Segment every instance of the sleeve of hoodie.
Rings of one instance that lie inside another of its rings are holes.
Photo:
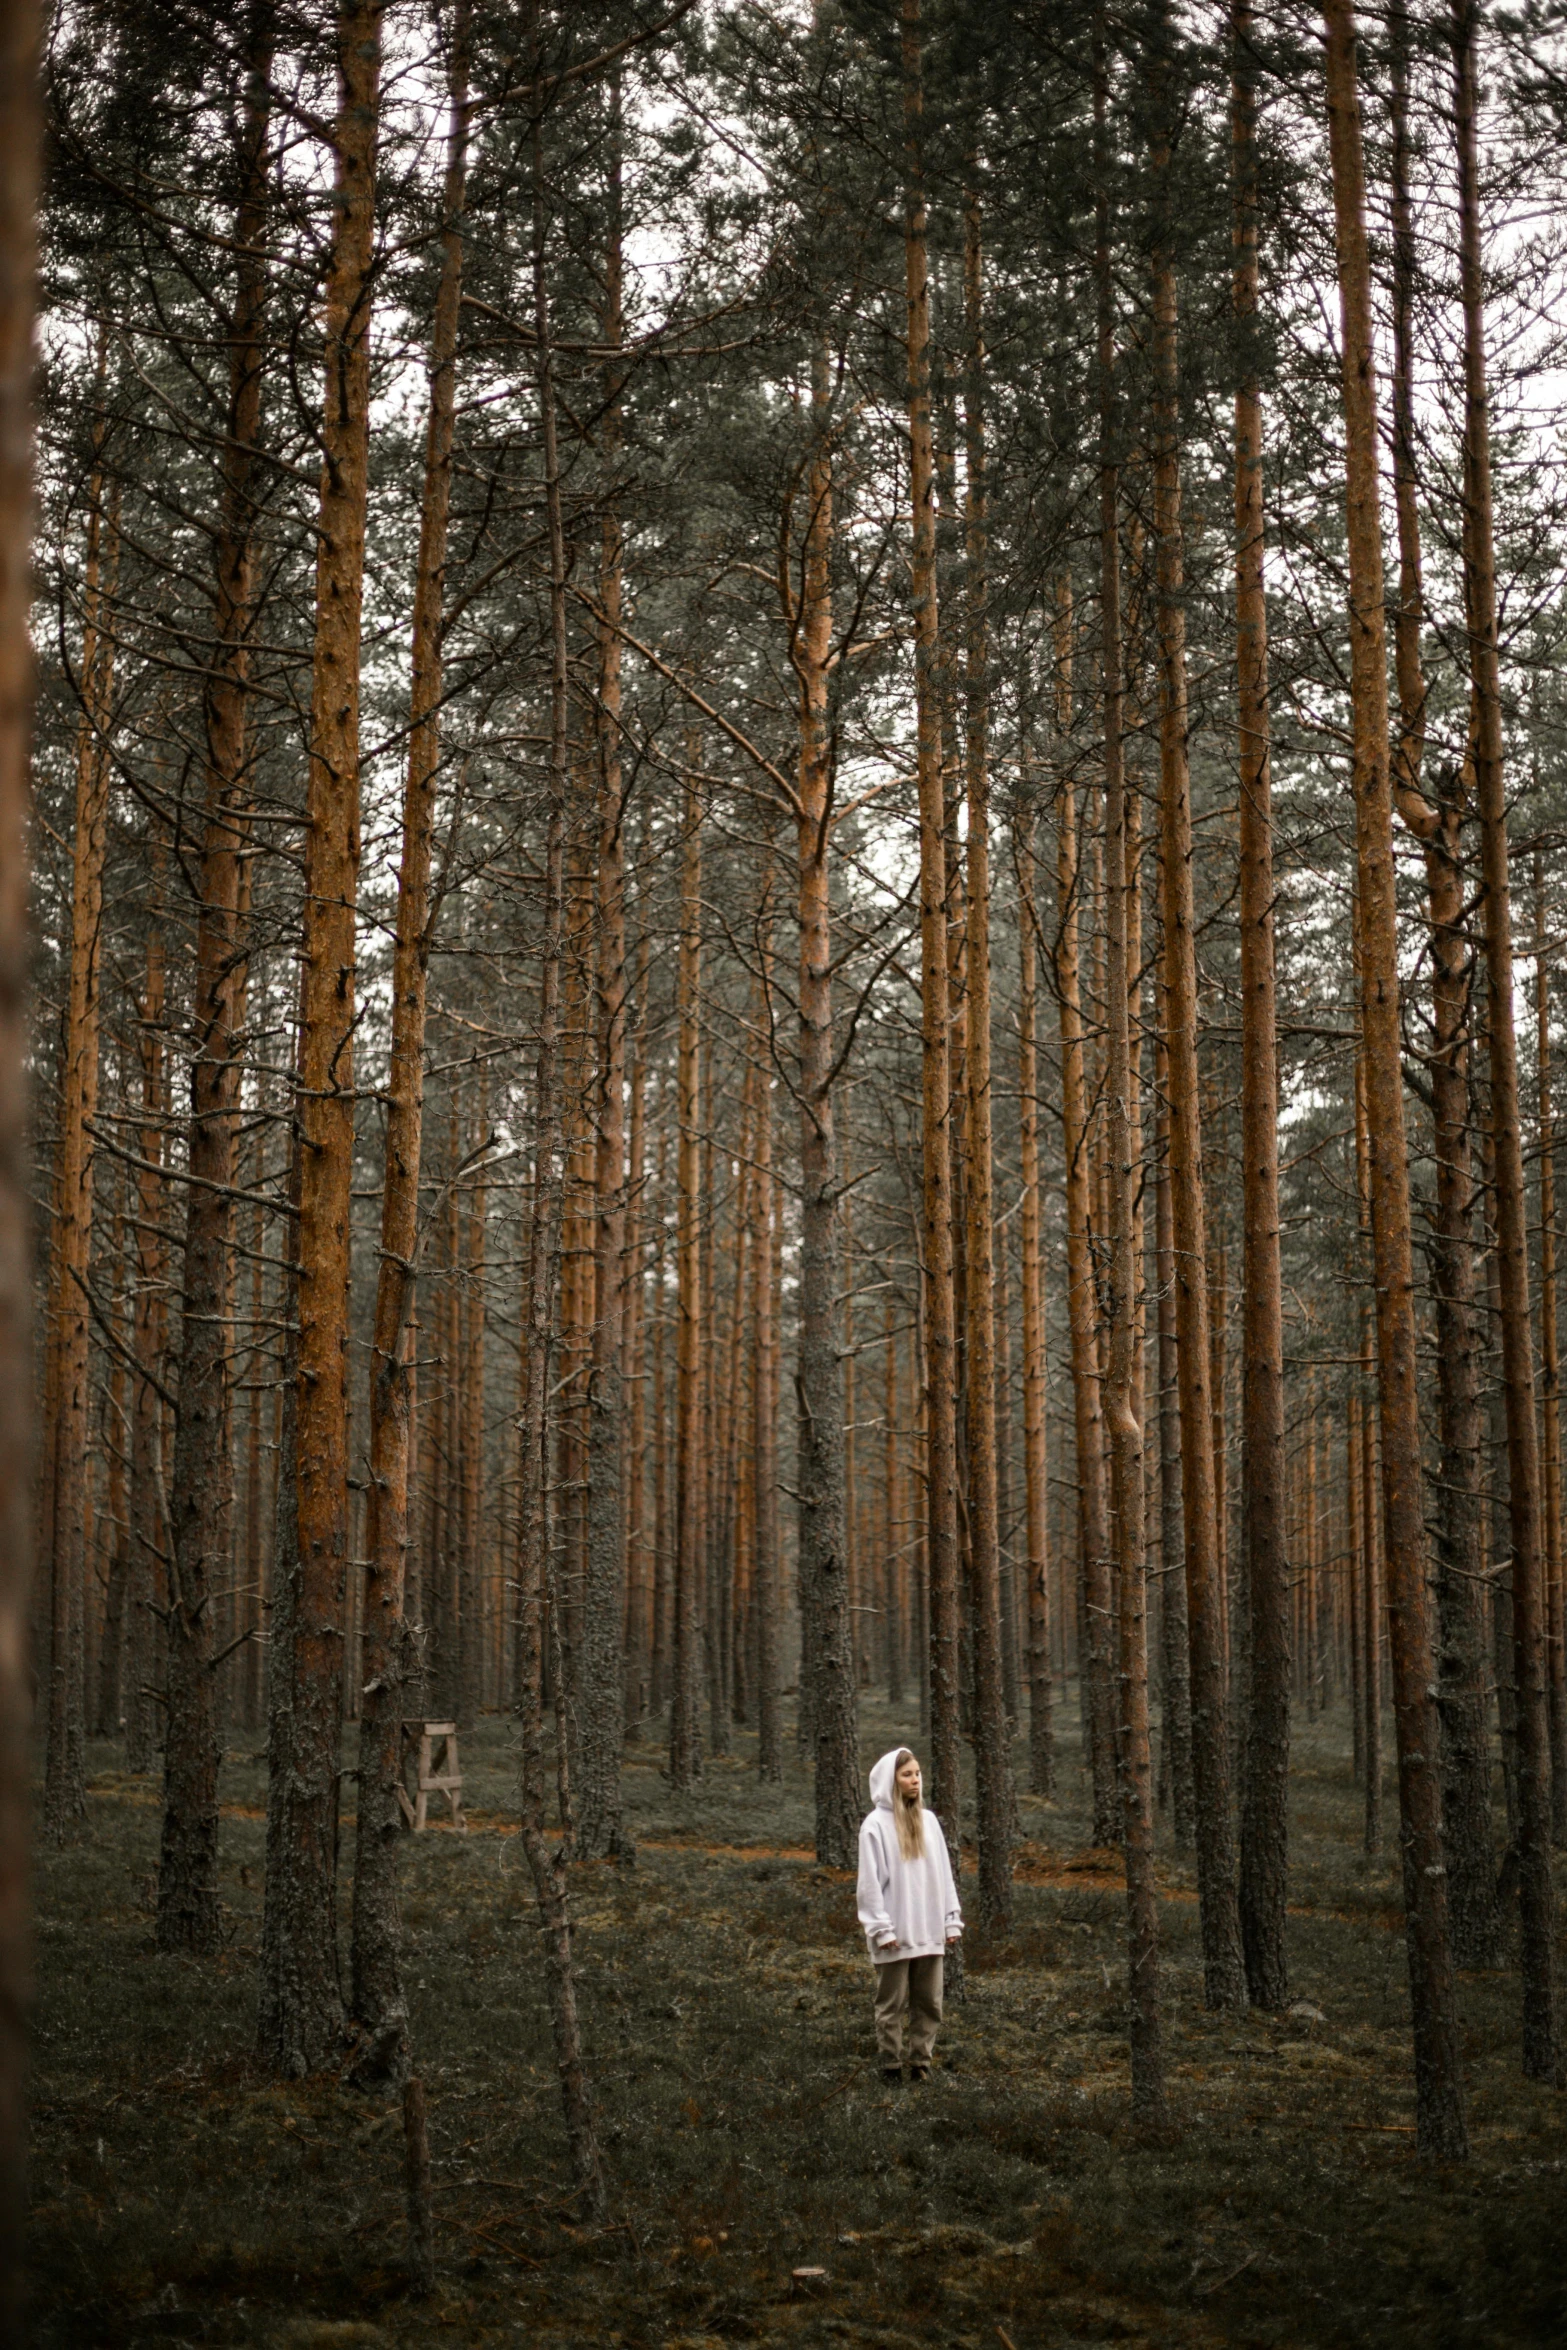
[[[939,1841],[939,1861],[942,1889],[945,1934],[949,1939],[963,1932],[963,1919],[959,1897],[944,1833],[939,1820],[931,1813],[926,1818],[934,1825]]]
[[[862,1823],[859,1839],[859,1859],[857,1889],[857,1906],[860,1923],[873,1944],[897,1939],[887,1908],[887,1884],[883,1876],[881,1842],[876,1829],[876,1815],[873,1811]]]

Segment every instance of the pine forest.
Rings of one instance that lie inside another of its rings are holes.
[[[1567,1230],[1567,8],[1541,0],[0,0],[0,2345],[540,2343],[652,2350],[1527,2345],[1567,2339],[1562,1856],[1567,1846]]]

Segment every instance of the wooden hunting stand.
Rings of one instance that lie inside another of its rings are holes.
[[[406,1825],[414,1834],[425,1830],[430,1795],[445,1795],[450,1803],[453,1828],[465,1834],[468,1826],[462,1808],[462,1781],[455,1721],[415,1720],[402,1723],[404,1767],[396,1792]],[[417,1746],[417,1775],[414,1799],[410,1800],[405,1783],[409,1754]],[[442,1750],[437,1768],[437,1750]]]

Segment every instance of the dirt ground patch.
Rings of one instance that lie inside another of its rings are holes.
[[[848,1881],[813,1866],[804,1773],[764,1790],[744,1754],[712,1763],[696,1798],[672,1796],[650,1746],[627,1759],[638,1864],[579,1868],[574,1887],[586,2033],[613,2194],[609,2226],[584,2230],[573,2214],[528,1876],[510,1825],[513,1758],[499,1721],[464,1738],[472,1835],[430,1834],[403,1846],[409,1989],[431,2112],[440,2266],[435,2296],[417,2303],[403,2283],[398,2114],[333,2080],[279,2085],[251,2057],[262,1872],[261,1757],[233,1753],[224,1768],[223,1868],[231,1940],[215,1963],[160,1960],[150,1946],[156,1792],[96,1749],[90,1814],[75,1845],[39,1861],[32,2244],[36,2340],[52,2346],[527,2343],[730,2350],[741,2344],[851,2345],[851,2350],[1073,2350],[1073,2345],[1540,2344],[1567,2340],[1561,2249],[1567,2100],[1520,2077],[1516,1976],[1472,1975],[1461,1986],[1475,2158],[1448,2171],[1414,2157],[1406,1991],[1393,1876],[1358,1860],[1357,1809],[1337,1724],[1301,1727],[1294,1787],[1293,2016],[1214,2017],[1203,2011],[1191,1870],[1166,1851],[1160,1858],[1173,2126],[1151,2139],[1129,2122],[1119,1872],[1113,1855],[1087,1852],[1080,1775],[1069,1748],[1060,1807],[1023,1800],[1016,1927],[1003,1942],[971,1937],[967,1996],[950,2010],[938,2075],[925,2091],[883,2089],[871,2058],[868,1981]],[[867,1758],[905,1731],[867,1706]]]

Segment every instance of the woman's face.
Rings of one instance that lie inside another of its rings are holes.
[[[920,1798],[922,1783],[920,1765],[911,1754],[899,1766],[896,1772],[896,1784],[905,1801],[912,1804]]]

